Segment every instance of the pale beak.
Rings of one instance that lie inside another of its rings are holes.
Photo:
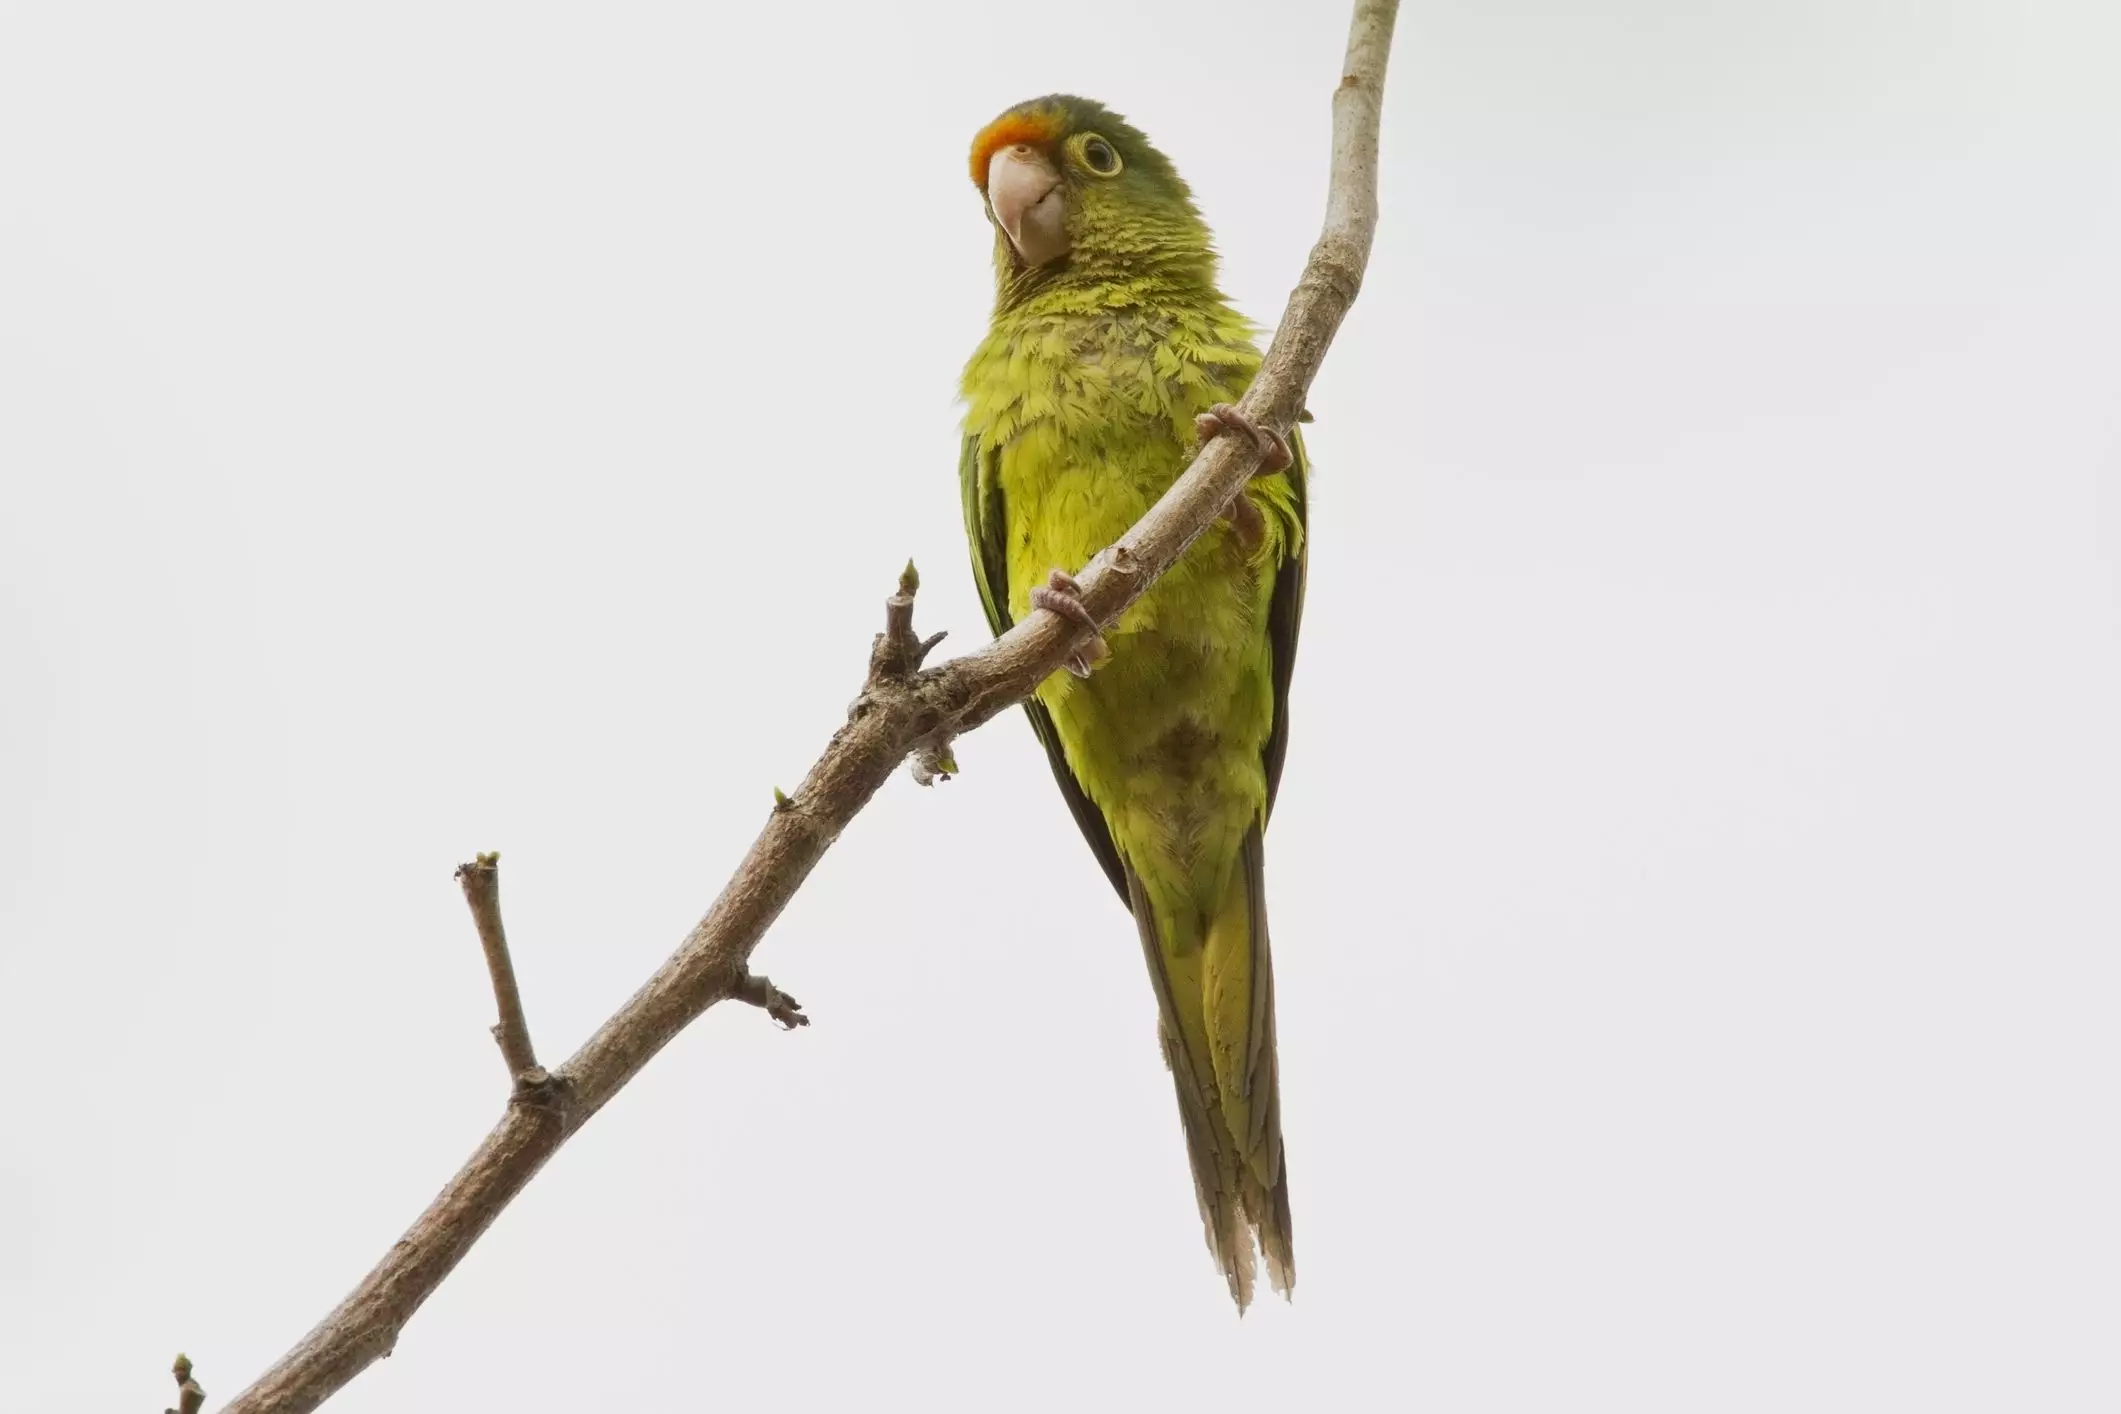
[[[1050,161],[1032,146],[1020,144],[996,153],[990,161],[986,193],[995,219],[1022,260],[1032,267],[1043,265],[1066,254],[1069,249],[1060,176]]]

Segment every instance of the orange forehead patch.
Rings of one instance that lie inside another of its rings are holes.
[[[1008,113],[992,122],[975,137],[970,156],[970,171],[974,184],[982,190],[986,188],[990,162],[995,152],[1020,144],[1045,145],[1056,139],[1062,131],[1062,116],[1057,112],[1035,110]]]

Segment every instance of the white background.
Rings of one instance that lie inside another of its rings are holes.
[[[796,1409],[2097,1410],[2118,1403],[2121,1002],[2121,116],[2111,4],[1414,0],[1402,22],[1387,99],[1383,224],[1369,284],[1315,391],[1314,559],[1288,770],[1269,850],[1300,1291],[1237,1320],[1204,1253],[1134,938],[1015,718],[960,743],[964,777],[933,793],[896,779],[836,848],[758,956],[817,1018],[796,1036],[729,1007],[684,1035],[556,1160],[336,1410]],[[1317,228],[1342,6],[1082,0],[1056,6],[105,5],[0,7],[0,1152],[0,1362],[10,1405],[42,1411],[161,1409],[179,1347],[225,1399],[300,1335],[392,1241],[488,1127],[504,1095],[483,966],[450,869],[479,849],[503,850],[506,910],[539,1048],[557,1063],[666,955],[841,717],[898,566],[924,568],[921,626],[981,636],[956,509],[955,379],[986,318],[990,235],[962,165],[971,133],[1007,104],[1061,87],[1110,101],[1175,157],[1219,232],[1231,293],[1270,324]]]

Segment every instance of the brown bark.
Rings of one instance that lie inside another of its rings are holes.
[[[499,909],[499,854],[481,854],[474,862],[459,866],[456,875],[472,913],[496,997],[498,1020],[492,1031],[514,1083],[521,1084],[543,1074],[536,1060]]]

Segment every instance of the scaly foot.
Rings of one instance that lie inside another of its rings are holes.
[[[1033,587],[1029,595],[1032,606],[1050,611],[1090,629],[1093,636],[1083,647],[1071,655],[1066,664],[1069,671],[1078,678],[1087,678],[1094,667],[1110,657],[1110,651],[1102,636],[1100,625],[1082,602],[1080,586],[1069,574],[1057,568],[1051,571],[1046,585]]]
[[[1246,493],[1240,492],[1223,511],[1220,518],[1230,524],[1232,531],[1240,546],[1248,556],[1258,549],[1264,538],[1266,528],[1264,514]]]
[[[1196,431],[1203,444],[1232,427],[1250,434],[1263,453],[1262,463],[1254,477],[1270,475],[1286,469],[1293,464],[1293,457],[1286,441],[1280,434],[1260,427],[1233,404],[1219,403],[1195,418]],[[1263,514],[1247,495],[1240,493],[1223,512],[1221,518],[1229,523],[1240,545],[1248,554],[1257,549],[1264,537],[1265,527]]]
[[[1204,443],[1232,427],[1250,434],[1263,454],[1262,466],[1255,475],[1266,476],[1285,470],[1293,464],[1293,456],[1285,439],[1277,432],[1260,426],[1233,404],[1219,402],[1195,418],[1196,433]]]

